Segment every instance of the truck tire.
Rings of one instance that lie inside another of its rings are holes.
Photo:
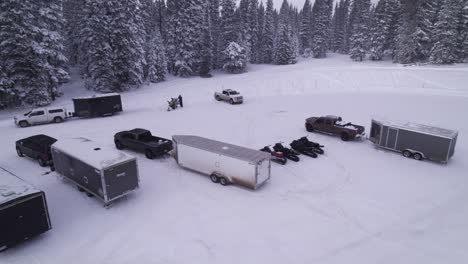
[[[403,154],[403,156],[407,158],[411,158],[412,157],[412,153],[408,150],[404,150],[402,154]]]
[[[21,121],[19,122],[19,126],[23,128],[28,127],[30,124],[26,121],[22,120],[24,121]]]
[[[417,152],[413,154],[413,158],[416,160],[421,161],[423,159],[423,155],[420,153]]]
[[[61,117],[54,117],[53,121],[55,122],[53,123],[62,123],[63,122],[63,118]]]
[[[38,162],[41,167],[45,167],[47,166],[47,162],[41,157],[38,157],[37,160]]]
[[[310,124],[306,124],[306,130],[309,132],[313,132],[314,130],[312,125]]]
[[[124,147],[120,141],[116,140],[115,143],[116,148],[119,150],[125,149],[124,148]]]
[[[155,158],[155,157],[152,151],[148,149],[145,151],[145,155],[148,159],[152,159],[151,160]]]
[[[230,99],[229,102],[231,105],[234,104],[234,100],[232,99]]]
[[[24,157],[25,156],[21,150],[20,148],[16,148],[17,155],[20,157]]]
[[[349,134],[345,132],[344,131],[341,135],[341,140],[344,141],[349,141]]]
[[[224,177],[220,177],[220,178],[219,180],[221,185],[226,186],[230,184],[229,180],[228,180]]]
[[[214,183],[218,183],[219,181],[219,177],[217,175],[213,174],[210,176],[211,181]]]
[[[221,98],[220,97],[216,95],[215,98],[217,101],[221,101]]]

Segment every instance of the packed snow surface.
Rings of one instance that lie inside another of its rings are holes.
[[[124,112],[112,117],[89,119],[72,119],[63,123],[21,128],[15,127],[12,116],[24,110],[0,113],[1,147],[0,164],[46,192],[53,230],[0,254],[0,264],[127,263],[212,263],[216,264],[303,263],[358,263],[363,264],[394,263],[468,263],[468,140],[466,136],[468,132],[468,65],[441,67],[430,66],[404,67],[388,63],[353,63],[346,57],[333,55],[324,60],[305,60],[294,66],[249,66],[248,73],[236,75],[216,73],[214,78],[175,79],[123,94]],[[147,128],[155,135],[167,138],[179,134],[192,134],[255,149],[278,142],[288,143],[307,134],[309,139],[325,145],[326,154],[315,159],[302,156],[299,163],[290,162],[285,166],[272,163],[272,179],[256,192],[233,186],[226,187],[212,183],[208,177],[180,168],[172,158],[151,160],[125,149],[126,154],[137,155],[142,187],[105,210],[97,199],[88,197],[54,172],[49,174],[33,160],[16,157],[14,142],[18,139],[41,133],[58,138],[86,137],[105,147],[113,147],[113,134],[137,127]],[[337,137],[307,133],[303,125],[307,117],[336,114],[355,124],[365,125],[368,130],[374,116],[397,120],[403,120],[460,131],[455,156],[447,165],[407,159],[396,153],[378,149],[367,141],[343,142]],[[78,80],[65,87],[65,97],[56,102],[53,106],[72,106],[72,97],[93,95]],[[224,89],[236,89],[244,95],[244,105],[234,105],[214,100],[212,92]],[[167,100],[180,94],[184,95],[184,107],[167,113]]]

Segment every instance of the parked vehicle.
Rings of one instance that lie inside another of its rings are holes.
[[[50,137],[46,135],[37,135],[26,138],[16,141],[15,146],[16,144],[16,151],[18,156],[22,157],[26,156],[31,158],[37,160],[40,166],[45,167],[52,164],[51,145],[57,141],[55,138]]]
[[[66,110],[66,108],[62,107],[53,107],[49,108],[37,108],[30,111],[26,113],[21,116],[15,116],[14,119],[15,124],[21,127],[27,127],[33,125],[48,123],[60,123],[66,120],[69,116]]]
[[[1,168],[0,169],[0,252],[12,247],[22,242],[30,239],[52,229],[45,194],[44,192],[37,189],[35,187]]]
[[[214,96],[217,101],[226,101],[230,103],[231,104],[242,104],[243,102],[243,98],[240,94],[240,93],[234,90],[228,89],[226,89],[221,92],[215,92]]]
[[[397,122],[372,120],[370,136],[370,141],[379,147],[390,150],[402,153],[405,157],[420,160],[426,159],[443,163],[447,163],[454,154],[458,135],[457,131],[450,130],[436,127],[406,122]]]
[[[95,95],[87,97],[73,98],[74,110],[73,116],[78,117],[84,117],[89,118],[106,116],[115,114],[123,111],[122,103],[120,94],[114,93],[108,93],[110,94]]]
[[[302,154],[313,158],[317,158],[318,156],[311,148],[305,145],[301,142],[297,140],[293,140],[290,145],[292,149]]]
[[[255,150],[218,141],[196,136],[186,135],[176,135],[172,137],[174,144],[174,156],[178,164],[182,167],[204,174],[209,175],[211,180],[216,183],[220,183],[223,185],[236,184],[253,189],[257,189],[270,179],[270,154]]]
[[[359,138],[364,138],[365,134],[365,128],[362,126],[343,122],[341,117],[328,115],[330,116],[318,117],[312,117],[307,119],[305,125],[307,131],[312,132],[319,132],[334,135],[340,136],[343,141],[347,141],[352,140]]]
[[[319,144],[319,143],[314,142],[310,141],[307,137],[303,137],[297,140],[305,146],[309,148],[314,152],[318,154],[324,155],[324,149],[323,151],[324,146]]]
[[[284,154],[285,153],[280,152],[272,151],[269,146],[266,146],[263,148],[259,150],[266,153],[269,153],[271,156],[271,161],[281,164],[281,165],[285,165],[287,163],[287,159]]]
[[[123,131],[118,133],[114,135],[114,140],[116,148],[120,150],[126,148],[138,151],[144,153],[148,159],[153,159],[161,156],[167,153],[173,149],[172,142],[171,140],[166,139],[154,136],[147,129],[136,128],[129,131]]]
[[[300,158],[298,156],[299,153],[282,145],[282,143],[277,143],[273,146],[273,150],[276,152],[280,152],[283,153],[286,158],[295,162],[299,162],[300,160]]]
[[[126,195],[139,187],[139,178],[136,158],[117,150],[104,148],[89,140],[84,138],[75,138],[71,139],[62,139],[53,144],[51,148],[53,161],[56,171],[77,186],[80,191],[84,191],[102,200],[106,206],[115,200]]]

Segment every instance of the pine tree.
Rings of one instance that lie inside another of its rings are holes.
[[[399,25],[398,34],[396,40],[396,48],[394,61],[404,64],[416,62],[417,53],[416,51],[417,47],[417,43],[413,35],[416,30],[416,20],[415,20],[417,9],[417,2],[415,1],[405,0],[400,2],[402,3],[401,10],[401,20],[399,21]]]
[[[174,68],[177,49],[178,41],[177,36],[180,26],[178,22],[177,14],[181,7],[181,2],[184,0],[167,0],[166,3],[165,18],[166,16],[166,24],[165,33],[166,55],[168,62],[168,69],[170,73],[174,73],[175,69]],[[163,36],[164,36],[163,30],[162,32]]]
[[[257,47],[256,46],[258,58],[258,63],[264,63],[264,59],[263,56],[265,54],[264,45],[263,41],[265,33],[265,8],[262,0],[259,5],[257,12],[258,22],[258,32],[257,36],[258,40]]]
[[[416,28],[413,34],[416,44],[416,49],[415,51],[416,55],[415,59],[419,61],[426,61],[429,57],[430,51],[433,45],[432,39],[432,35],[437,18],[440,6],[440,0],[418,0],[418,4],[416,8],[417,9],[415,18],[416,22]]]
[[[335,7],[335,12],[334,17],[335,15],[333,31],[333,38],[331,46],[331,50],[337,52],[344,54],[348,53],[347,34],[347,27],[349,16],[349,12],[350,0],[340,0],[340,1],[336,9]]]
[[[311,44],[314,58],[322,58],[326,57],[326,53],[328,49],[330,17],[329,16],[330,13],[329,8],[330,8],[328,0],[316,0],[314,4],[313,11],[313,30]]]
[[[400,25],[400,19],[401,7],[400,0],[387,0],[387,14],[390,20],[389,24],[388,33],[385,38],[384,50],[387,56],[388,54],[393,59],[395,59],[395,55],[397,46],[396,43],[398,34],[398,30]]]
[[[245,49],[235,42],[230,42],[224,52],[224,61],[223,68],[226,72],[231,73],[240,73],[245,72],[247,63],[247,58]]]
[[[372,60],[382,60],[385,50],[385,46],[386,38],[389,34],[391,19],[391,15],[389,12],[389,0],[380,0],[376,6],[374,14],[372,18],[372,23],[370,35],[370,40],[369,55]]]
[[[248,0],[248,13],[247,15],[249,24],[248,25],[249,40],[250,54],[250,63],[261,63],[260,57],[259,50],[258,44],[259,45],[259,35],[260,28],[259,30],[258,7],[259,5],[258,0]]]
[[[145,72],[146,80],[153,83],[161,82],[166,79],[167,69],[167,64],[164,47],[161,36],[159,32],[159,28],[157,28],[146,45],[145,57],[146,61],[145,68]]]
[[[451,64],[457,62],[458,60],[456,52],[457,34],[457,23],[456,16],[458,9],[457,0],[446,0],[439,14],[438,21],[435,25],[435,31],[434,38],[435,42],[430,54],[430,62],[438,64]]]
[[[63,53],[63,39],[61,34],[63,29],[62,1],[51,2],[47,0],[35,1],[19,1],[5,0],[0,3],[0,59],[3,65],[2,82],[13,86],[8,88],[10,94],[17,97],[21,103],[37,105],[48,105],[58,93],[58,86],[69,79],[65,67],[66,59]]]
[[[312,24],[311,26],[312,18],[312,6],[310,2],[310,0],[306,0],[300,14],[300,27],[299,34],[300,48],[299,52],[302,56],[306,57],[310,56],[311,50],[311,41],[312,37],[311,34]]]
[[[351,32],[350,45],[350,56],[352,60],[359,61],[363,61],[367,52],[368,45],[369,25],[368,19],[369,19],[370,4],[370,0],[355,0],[353,3],[353,9],[351,14],[355,16],[351,18],[353,22],[351,26],[352,30]]]
[[[224,55],[225,49],[229,46],[231,42],[235,42],[238,40],[236,15],[235,12],[236,8],[234,0],[222,0],[221,5],[221,26],[220,33],[221,37],[220,42],[221,43],[220,47]]]
[[[210,27],[209,27],[212,40],[211,46],[212,50],[211,52],[213,57],[212,64],[215,69],[222,67],[220,58],[222,57],[220,48],[221,42],[220,38],[221,34],[220,15],[220,0],[209,0]]]
[[[462,53],[463,51],[463,57],[464,61],[468,61],[468,1],[464,1],[463,14],[463,31],[462,33],[464,37],[463,44]]]
[[[83,15],[83,11],[82,7],[84,6],[85,2],[84,0],[65,0],[64,2],[63,9],[65,21],[64,29],[65,47],[65,53],[70,65],[73,66],[78,65],[79,61],[80,53],[80,43],[81,41],[79,37],[80,27],[80,20]]]
[[[296,54],[294,45],[293,40],[292,31],[289,19],[290,8],[288,4],[287,0],[284,0],[281,8],[279,17],[278,34],[276,40],[274,59],[275,64],[280,65],[292,64],[296,63]]]
[[[274,42],[276,29],[275,22],[275,11],[273,7],[273,0],[267,0],[267,5],[265,13],[264,25],[262,39],[261,44],[262,42],[262,62],[268,64],[273,63],[274,55]]]
[[[213,67],[213,39],[212,37],[210,13],[206,12],[204,20],[204,23],[202,27],[202,31],[201,40],[199,48],[200,54],[200,63],[198,71],[199,75],[204,77],[208,77],[212,76],[209,73]]]

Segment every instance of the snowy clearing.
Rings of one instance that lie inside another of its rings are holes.
[[[164,83],[123,94],[124,112],[113,117],[90,119],[75,119],[59,124],[36,126],[23,129],[14,126],[12,116],[23,111],[0,112],[1,147],[0,165],[46,192],[53,230],[1,254],[0,263],[227,263],[308,263],[465,263],[468,259],[468,181],[466,172],[468,168],[468,124],[464,116],[468,111],[468,65],[445,67],[405,67],[388,63],[352,63],[344,56],[332,55],[326,60],[305,60],[293,66],[250,66],[248,73],[239,75],[215,74],[214,78],[172,79]],[[149,129],[156,135],[168,138],[176,134],[193,134],[257,149],[281,141],[287,144],[304,135],[325,145],[326,154],[315,160],[302,156],[299,163],[290,162],[285,166],[272,163],[272,180],[255,192],[235,186],[224,187],[211,182],[208,177],[181,169],[172,158],[149,160],[142,154],[124,151],[138,157],[141,182],[141,189],[105,209],[99,200],[88,197],[55,173],[48,174],[32,160],[15,156],[14,142],[18,139],[41,133],[57,138],[86,137],[104,146],[113,147],[113,136],[116,132],[137,127]],[[338,138],[305,132],[304,122],[307,117],[328,114],[340,115],[346,120],[369,127],[372,117],[406,120],[458,130],[460,134],[454,158],[446,165],[405,159],[399,154],[377,149],[368,142],[343,142]],[[234,106],[214,100],[213,93],[224,88],[238,89],[244,96],[244,104]],[[72,107],[71,97],[93,94],[84,89],[81,82],[73,82],[64,88],[66,95],[53,105]],[[184,108],[168,113],[166,100],[181,93],[184,97]]]

